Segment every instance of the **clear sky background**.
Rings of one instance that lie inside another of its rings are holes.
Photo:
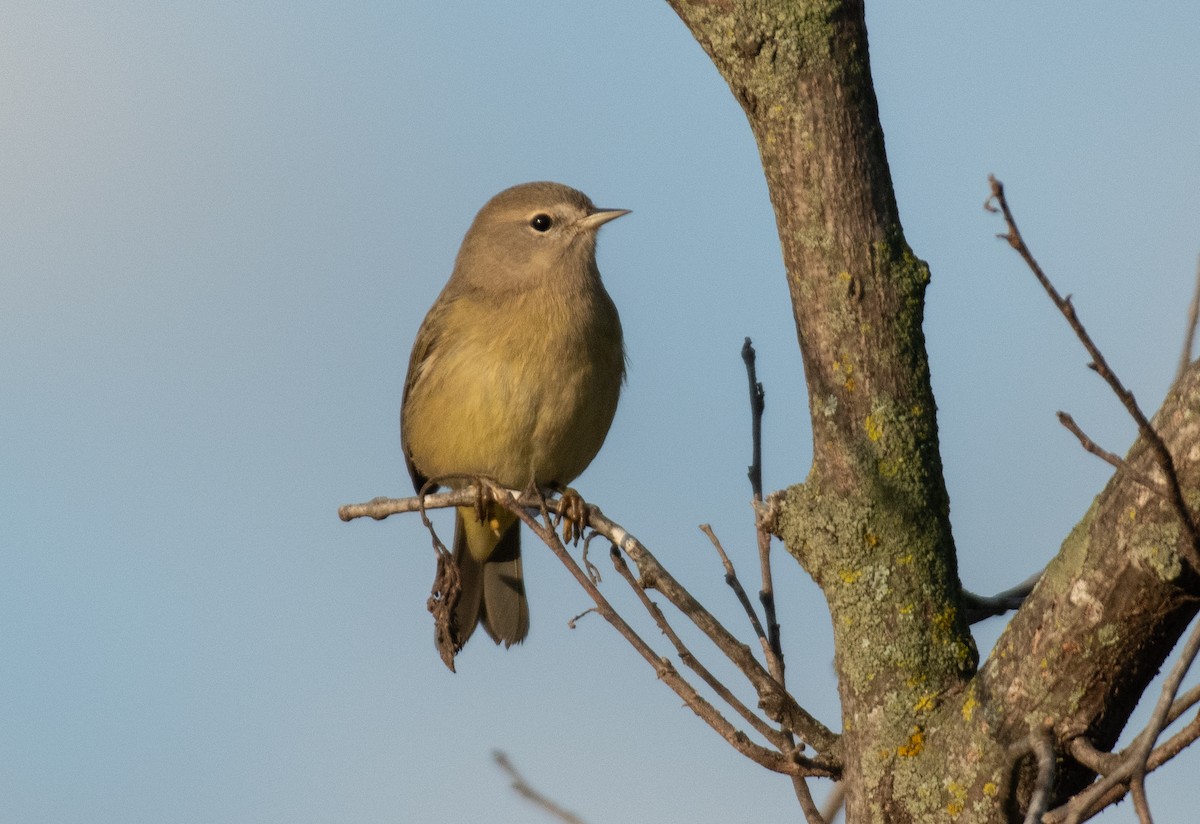
[[[697,523],[711,522],[753,588],[753,523],[748,503],[749,418],[739,346],[752,336],[766,393],[765,474],[769,490],[803,480],[811,455],[804,386],[772,215],[748,124],[714,68],[665,3],[85,3],[8,0],[0,14],[0,784],[4,820],[26,822],[517,822],[546,820],[508,789],[488,753],[502,747],[534,784],[592,822],[799,821],[789,782],[744,761],[690,714],[601,619],[565,624],[589,602],[554,558],[526,539],[532,631],[525,645],[505,653],[478,634],[451,675],[437,659],[425,605],[435,560],[417,517],[341,524],[337,505],[412,492],[398,445],[398,407],[410,344],[476,210],[496,191],[523,180],[556,179],[634,214],[602,230],[599,263],[624,321],[630,360],[629,384],[604,451],[575,486],[634,532],[731,626],[747,629]],[[1123,453],[1134,430],[1020,260],[995,236],[1002,224],[983,210],[989,171],[1001,177],[1029,242],[1146,408],[1156,408],[1174,375],[1200,242],[1200,6],[1194,3],[870,3],[871,56],[902,217],[912,248],[932,266],[926,326],[963,581],[986,593],[1015,584],[1045,563],[1111,473],[1055,422],[1063,408],[1103,445]],[[776,578],[792,691],[827,724],[838,725],[828,623],[820,593],[779,551]],[[1194,819],[1197,751],[1149,780],[1153,808],[1165,822]],[[611,573],[604,589],[634,616],[638,608]],[[1004,624],[995,618],[975,631],[985,650]],[[1127,806],[1101,820],[1134,821]]]

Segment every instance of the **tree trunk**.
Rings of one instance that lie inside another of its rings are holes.
[[[1170,506],[1122,476],[1114,478],[1064,544],[1048,573],[1009,627],[982,670],[965,620],[937,436],[936,415],[922,328],[928,269],[907,247],[897,211],[870,72],[863,2],[825,0],[669,1],[724,76],[751,123],[774,206],[809,393],[814,460],[807,480],[789,489],[777,529],[790,551],[823,589],[833,620],[842,715],[847,822],[1008,821],[1018,814],[1028,794],[1009,749],[1037,730],[1049,729],[1059,753],[1071,737],[1087,733],[1100,747],[1112,744],[1139,696],[1196,610],[1196,581],[1177,554],[1184,537]],[[1185,492],[1200,485],[1200,379],[1193,370],[1167,402],[1157,421],[1179,461]],[[1055,796],[1068,796],[1090,774],[1066,763]],[[1143,471],[1157,478],[1152,460],[1139,443],[1130,454]]]

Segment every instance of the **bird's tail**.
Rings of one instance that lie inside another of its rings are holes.
[[[511,513],[499,507],[490,507],[484,523],[479,522],[475,507],[459,507],[456,511],[454,543],[454,557],[460,568],[462,589],[454,615],[452,632],[456,649],[461,649],[474,631],[477,624],[481,624],[494,642],[510,646],[523,640],[528,633],[529,621],[520,554],[520,523]]]

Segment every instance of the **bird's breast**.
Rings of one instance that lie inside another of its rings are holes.
[[[414,463],[428,476],[460,473],[489,475],[508,487],[521,488],[532,480],[543,486],[552,482],[567,484],[584,470],[600,448],[614,415],[623,377],[624,357],[619,320],[609,297],[601,290],[596,294],[566,296],[541,290],[493,305],[470,300],[454,313],[456,329],[447,334],[412,388],[406,415],[407,439]]]

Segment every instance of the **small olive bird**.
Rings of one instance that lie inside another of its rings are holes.
[[[417,332],[405,383],[401,413],[401,442],[409,471],[418,494],[431,477],[453,487],[468,484],[463,475],[485,475],[509,489],[564,488],[590,465],[612,423],[625,373],[623,338],[617,310],[602,283],[595,259],[596,234],[602,225],[629,212],[598,208],[583,193],[555,182],[535,182],[514,186],[493,197],[479,212],[465,235],[450,278]],[[497,644],[513,645],[526,637],[529,621],[520,554],[519,523],[513,514],[494,504],[485,508],[482,523],[474,506],[458,507],[455,518],[454,555],[461,572],[462,592],[451,622],[451,640],[458,651],[480,623]]]

